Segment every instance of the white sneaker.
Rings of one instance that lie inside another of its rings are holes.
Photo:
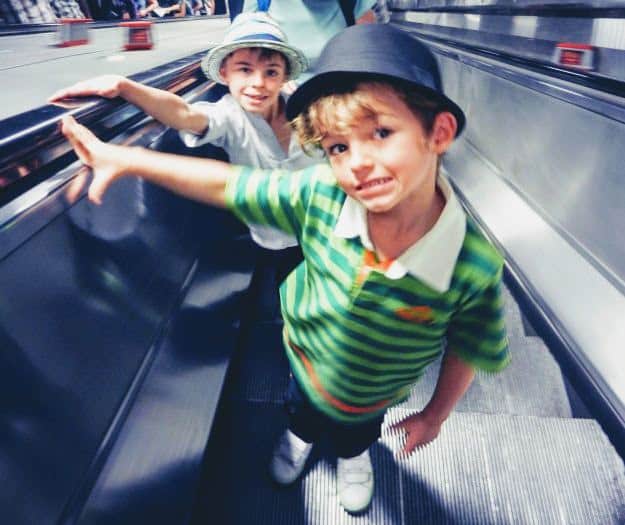
[[[270,465],[270,472],[274,481],[279,484],[286,485],[294,482],[303,471],[306,461],[312,449],[312,443],[307,443],[287,429],[281,437],[274,450],[273,456]]]
[[[357,513],[365,510],[369,505],[372,499],[374,483],[373,470],[368,450],[365,450],[363,453],[355,457],[346,459],[338,458],[337,465],[337,489],[339,501],[346,511],[353,513]]]

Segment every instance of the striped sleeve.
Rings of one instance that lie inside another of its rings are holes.
[[[227,182],[225,193],[227,208],[234,212],[237,217],[247,224],[257,224],[270,226],[296,236],[300,236],[310,197],[310,189],[316,176],[317,166],[312,166],[300,171],[292,171],[276,169],[270,170],[256,169],[248,167],[235,167],[233,176]]]
[[[500,371],[508,365],[510,357],[504,319],[503,298],[501,292],[502,263],[486,283],[485,287],[478,288],[451,319],[447,334],[447,342],[450,349],[464,361],[476,368],[491,372]]]

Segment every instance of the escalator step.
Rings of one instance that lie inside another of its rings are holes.
[[[512,360],[509,366],[501,372],[494,374],[478,372],[470,388],[456,407],[456,411],[559,417],[571,417],[572,412],[559,366],[540,338],[534,337],[526,337],[522,339],[510,339],[510,346]],[[414,387],[410,397],[402,406],[406,408],[421,410],[429,400],[434,390],[440,367],[440,361],[430,367],[419,382]]]
[[[282,322],[257,322],[251,328],[248,335],[248,340],[240,350],[240,355],[237,361],[237,373],[232,376],[236,383],[230,390],[235,398],[241,400],[282,403],[288,382],[289,366],[282,342]]]
[[[223,454],[226,467],[223,472],[215,472],[215,480],[227,495],[221,499],[230,524],[377,524],[390,525],[412,523],[439,524],[449,523],[526,524],[619,524],[625,522],[625,476],[623,464],[596,423],[589,420],[455,413],[449,418],[437,440],[406,459],[395,459],[392,450],[398,446],[399,436],[387,434],[370,449],[376,477],[376,490],[370,510],[357,518],[346,514],[339,506],[335,493],[335,464],[322,445],[313,451],[302,480],[287,488],[274,487],[269,479],[267,466],[273,445],[285,424],[283,411],[272,403],[236,403],[237,416],[230,433],[231,441]],[[397,408],[390,411],[388,422],[409,414],[405,409]]]
[[[502,292],[504,300],[504,309],[506,328],[509,339],[521,338],[525,337],[525,329],[522,315],[518,305],[517,304],[508,288],[504,286],[502,288]]]
[[[454,413],[436,441],[425,447],[407,461],[403,462],[400,468],[406,513],[411,522],[441,523],[592,524],[616,524],[625,522],[625,471],[623,463],[596,422],[592,420],[508,416]],[[390,413],[389,422],[406,414],[405,410],[395,409]],[[387,445],[400,438],[386,438]]]

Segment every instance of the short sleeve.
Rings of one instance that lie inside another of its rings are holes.
[[[493,277],[483,288],[470,297],[453,317],[448,328],[447,341],[449,348],[464,361],[476,368],[491,372],[496,372],[506,367],[510,361],[510,357],[504,319],[503,299],[501,291],[501,285],[502,265]]]
[[[311,188],[319,172],[327,169],[325,165],[316,165],[299,171],[254,169],[247,167],[235,167],[233,176],[228,180],[226,187],[226,206],[235,213],[237,217],[247,224],[257,224],[270,226],[295,236],[300,237],[310,199]]]
[[[207,116],[207,128],[205,134],[199,135],[186,131],[180,131],[180,137],[186,147],[198,147],[203,145],[209,143],[222,148],[227,149],[231,143],[236,141],[235,135],[237,131],[243,129],[243,124],[241,121],[241,111],[231,103],[230,97],[226,96],[216,102],[199,102],[192,104],[193,108],[198,110]]]

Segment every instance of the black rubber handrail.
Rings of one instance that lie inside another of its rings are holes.
[[[112,100],[90,98],[77,101],[78,107],[68,109],[53,105],[46,105],[0,121],[0,127],[3,131],[3,135],[0,139],[0,206],[6,204],[37,184],[48,178],[76,159],[70,146],[59,131],[59,122],[64,115],[70,114],[89,127],[105,141],[135,123],[145,116],[141,110],[119,98]],[[129,77],[150,86],[169,90],[182,95],[208,81],[200,70],[199,61],[205,52],[200,52]]]

